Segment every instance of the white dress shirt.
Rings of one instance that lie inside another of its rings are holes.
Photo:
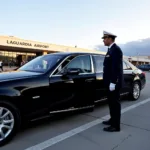
[[[113,43],[109,46],[108,45],[109,50],[115,43]]]

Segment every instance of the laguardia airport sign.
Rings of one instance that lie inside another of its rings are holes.
[[[36,44],[25,42],[16,41],[12,40],[7,40],[7,44],[17,45],[21,46],[25,46],[37,48],[49,48],[49,46],[47,45],[40,44]]]

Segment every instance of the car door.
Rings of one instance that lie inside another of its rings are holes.
[[[96,101],[94,102],[98,102],[106,98],[107,94],[106,93],[106,88],[104,87],[103,76],[103,68],[104,56],[102,55],[93,55],[93,59],[94,65],[96,76]]]
[[[64,60],[64,62],[58,66],[58,67],[54,73],[50,78],[50,91],[51,95],[50,110],[52,111],[56,111],[70,109],[82,107],[86,106],[91,105],[92,101],[91,96],[93,92],[94,87],[95,75],[93,71],[92,63],[90,55],[81,55],[79,56],[70,56]],[[77,75],[67,75],[63,76],[64,71],[68,69],[76,69],[76,68],[80,69],[80,73]]]
[[[123,73],[124,79],[124,84],[122,89],[121,90],[121,94],[127,93],[130,92],[131,88],[132,88],[132,84],[136,75],[135,71],[134,70],[129,64],[130,63],[127,63],[124,59],[123,64],[123,71],[124,75]]]
[[[93,63],[91,55],[79,55],[81,56],[77,56],[67,67],[68,68],[78,68],[82,71],[76,76],[72,76],[72,78],[74,81],[74,86],[75,84],[74,90],[75,92],[74,107],[90,107],[94,105],[95,97],[95,86],[96,76],[94,72]]]

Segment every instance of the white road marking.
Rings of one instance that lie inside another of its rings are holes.
[[[109,119],[109,115],[107,115],[99,119],[97,119],[93,121],[83,125],[77,128],[76,128],[64,133],[52,138],[45,141],[34,146],[30,147],[24,150],[42,150],[47,148],[55,144],[60,142],[77,134],[86,130],[103,122],[104,120]],[[132,105],[123,109],[122,110],[121,112],[122,114],[139,106],[144,104],[148,102],[150,102],[150,98],[147,99],[138,103]]]

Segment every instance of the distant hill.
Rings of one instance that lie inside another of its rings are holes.
[[[138,56],[136,55],[145,56],[150,56],[150,38],[146,38],[148,39],[144,39],[136,41],[132,41],[125,44],[118,44],[121,48],[124,54],[124,55],[133,56]],[[106,47],[102,45],[96,45],[95,48],[96,50],[107,51],[107,47]]]

